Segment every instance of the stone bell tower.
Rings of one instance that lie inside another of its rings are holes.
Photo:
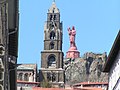
[[[46,80],[53,85],[59,87],[63,87],[64,85],[64,77],[63,60],[62,43],[62,34],[63,36],[62,27],[62,23],[60,21],[60,12],[58,8],[56,6],[55,2],[53,2],[52,5],[48,11],[47,16],[47,21],[45,22],[44,29],[44,49],[41,53],[41,71],[42,79],[45,80]]]

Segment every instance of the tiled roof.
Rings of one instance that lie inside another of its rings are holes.
[[[79,88],[68,89],[56,88],[43,88],[37,87],[33,87],[32,90],[102,90],[102,88],[87,87]]]
[[[17,83],[29,84],[39,84],[41,82],[33,82],[25,81],[17,80]]]
[[[45,88],[37,87],[33,87],[32,90],[71,90],[73,89],[69,89],[57,88]]]
[[[83,82],[75,84],[72,86],[81,85],[100,85],[104,84],[108,85],[108,82]]]
[[[104,90],[102,88],[90,87],[84,87],[80,88],[75,88],[72,90]]]

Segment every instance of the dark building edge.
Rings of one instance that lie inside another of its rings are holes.
[[[111,50],[109,54],[106,62],[103,69],[103,72],[109,72],[111,68],[112,64],[113,64],[117,54],[119,52],[120,48],[120,29],[118,33],[118,34],[114,42]]]

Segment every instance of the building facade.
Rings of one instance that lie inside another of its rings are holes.
[[[37,86],[41,83],[39,82],[33,82],[23,81],[17,80],[17,90],[34,90],[31,88],[35,87],[39,87]]]
[[[19,20],[18,4],[18,0],[0,0],[0,90],[16,90],[16,67],[18,52],[18,36]]]
[[[64,86],[64,77],[63,60],[62,43],[63,32],[62,29],[62,22],[60,22],[60,12],[58,8],[56,6],[55,2],[53,2],[52,5],[48,11],[47,16],[47,21],[45,22],[44,31],[44,49],[41,53],[41,71],[40,69],[41,75],[40,74],[41,79],[39,80],[46,80],[50,83],[55,86],[60,87]]]
[[[37,65],[35,64],[18,64],[17,67],[17,80],[22,81],[35,82],[37,81]]]
[[[120,29],[119,32],[116,38],[114,43],[110,52],[107,60],[105,64],[104,71],[104,72],[108,72],[109,74],[109,78],[108,82],[109,80],[108,90],[120,90]]]

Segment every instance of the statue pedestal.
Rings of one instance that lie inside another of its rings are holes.
[[[74,59],[75,58],[79,58],[80,57],[80,53],[77,49],[77,47],[70,47],[70,48],[66,54],[66,58],[70,58]]]

